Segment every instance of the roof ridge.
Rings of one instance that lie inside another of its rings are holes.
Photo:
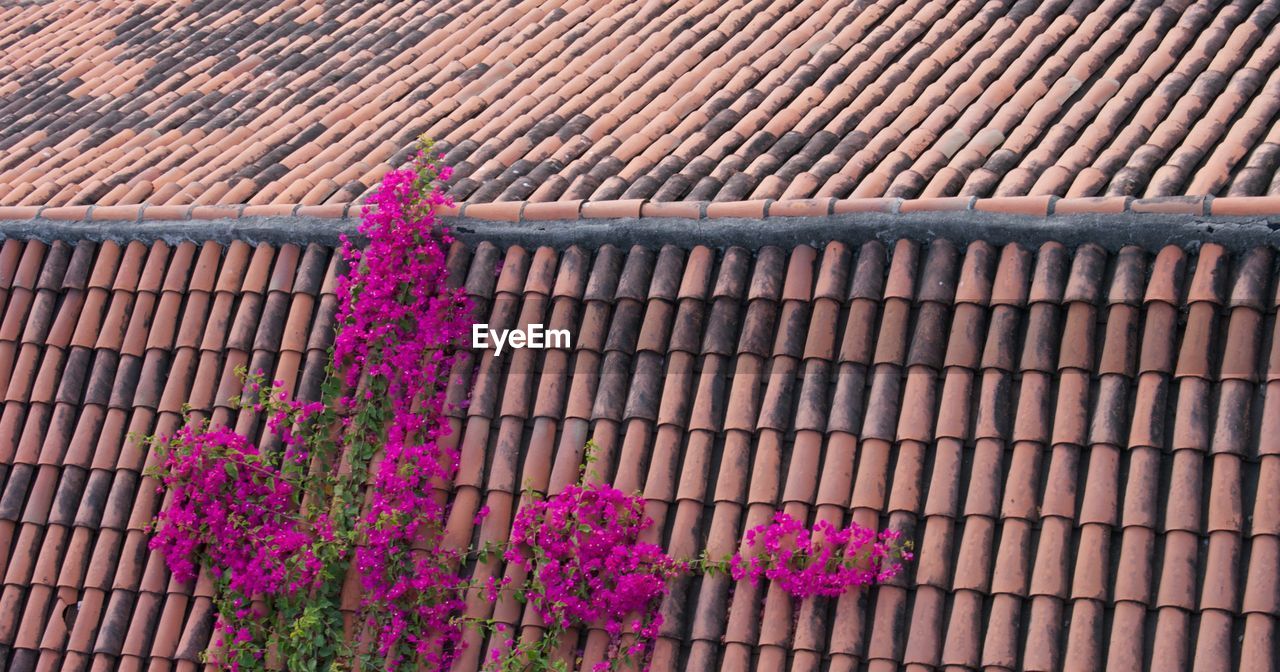
[[[1091,197],[1021,196],[982,198],[965,196],[909,199],[876,197],[846,198],[764,199],[716,202],[698,201],[656,202],[643,199],[600,201],[571,200],[546,202],[512,201],[493,203],[464,203],[441,210],[443,216],[497,222],[558,221],[586,219],[650,218],[713,219],[721,218],[760,219],[783,217],[814,217],[855,213],[906,214],[975,211],[999,214],[1049,217],[1068,215],[1113,214],[1131,213],[1223,217],[1280,217],[1280,196],[1175,196],[1140,198],[1125,196]],[[254,205],[226,205],[0,206],[0,221],[36,220],[137,222],[282,217],[340,219],[353,218],[362,205],[354,203],[316,205],[284,204]]]

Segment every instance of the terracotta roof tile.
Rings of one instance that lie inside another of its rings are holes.
[[[825,217],[876,222],[878,240],[774,247],[453,247],[449,274],[475,301],[476,319],[502,329],[542,320],[574,330],[572,350],[516,351],[509,367],[485,351],[466,354],[454,380],[472,382],[470,404],[449,415],[463,457],[445,537],[453,545],[505,538],[521,484],[556,493],[575,476],[587,438],[603,447],[603,477],[647,495],[653,540],[681,558],[735,551],[745,530],[782,509],[806,519],[897,528],[916,543],[918,561],[889,585],[794,605],[775,586],[752,587],[720,575],[674,584],[653,669],[1098,669],[1271,668],[1280,603],[1280,344],[1273,250],[1211,243],[1150,249],[893,238],[878,222],[1052,217],[1066,226],[1107,217],[1151,227],[1168,217],[1272,218],[1279,213],[1276,10],[1270,5],[871,3],[855,7],[821,0],[789,6],[540,7],[531,2],[430,7],[333,5],[89,11],[81,2],[28,3],[0,11],[0,220],[88,223],[281,217],[342,219],[425,130],[456,169],[450,217],[518,222],[659,218],[724,228],[723,218]],[[200,416],[256,431],[256,417],[229,408],[236,365],[267,368],[301,397],[318,395],[336,312],[334,250],[317,244],[40,242],[6,238],[0,252],[0,624],[0,658],[9,669],[197,669],[215,620],[210,577],[177,586],[147,546],[144,526],[163,502],[145,468],[155,460],[130,436],[176,429],[184,403]],[[531,622],[516,601],[469,607],[507,624]],[[460,669],[474,669],[492,646],[473,632]],[[603,654],[602,632],[587,630],[582,669]],[[190,46],[231,39],[234,50],[221,62]],[[512,572],[496,558],[476,568],[478,577]],[[73,31],[83,47],[73,53],[50,48]],[[459,39],[416,44],[424,29]],[[350,583],[342,607],[355,607],[359,582]],[[493,513],[473,530],[480,505]]]
[[[834,212],[897,207],[897,198],[926,199],[999,212],[1081,212],[1111,205],[1080,202],[1081,197],[1134,197],[1134,211],[1186,210],[1186,203],[1148,199],[1184,195],[1217,214],[1257,214],[1276,193],[1275,83],[1277,64],[1271,7],[1207,9],[1140,5],[1079,10],[1059,2],[1038,7],[875,3],[855,9],[827,0],[762,12],[735,5],[674,6],[643,16],[626,7],[545,9],[529,2],[499,7],[484,3],[406,12],[391,4],[361,12],[349,1],[323,9],[279,11],[276,6],[220,5],[178,17],[162,8],[87,13],[70,1],[20,5],[4,15],[0,115],[0,206],[47,206],[45,217],[135,218],[140,203],[147,218],[209,214],[208,205],[302,206],[337,217],[405,156],[414,136],[427,131],[458,170],[453,196],[465,204],[586,201],[584,207],[620,198],[710,202],[719,211],[765,214],[741,204],[776,199],[835,198]],[[115,37],[70,55],[50,46],[90,32]],[[412,42],[422,30],[463,37],[430,44]],[[223,59],[195,46],[234,43]],[[879,205],[842,200],[850,197],[885,198]],[[309,39],[318,27],[336,38]]]

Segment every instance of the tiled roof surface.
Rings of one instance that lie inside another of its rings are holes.
[[[588,200],[723,201],[833,197],[1280,195],[1280,6],[1275,2],[898,1],[550,2],[535,0],[454,3],[275,1],[160,3],[54,1],[5,3],[0,14],[0,205],[326,204],[354,202],[404,157],[418,132],[438,138],[459,174],[453,192],[463,202]]]
[[[1274,255],[1265,247],[1233,253],[1211,243],[1197,250],[965,244],[937,241],[784,248],[536,249],[455,246],[449,263],[477,303],[477,319],[499,329],[537,322],[575,330],[573,350],[473,353],[455,376],[476,375],[471,405],[451,420],[463,455],[447,537],[457,545],[504,538],[523,483],[553,491],[569,483],[588,438],[603,446],[602,473],[620,487],[644,492],[658,540],[678,556],[731,553],[744,530],[783,508],[793,514],[899,528],[918,543],[918,559],[893,584],[791,609],[783,593],[735,587],[724,577],[675,584],[655,665],[657,670],[1049,669],[1273,669],[1280,647],[1280,361]],[[175,584],[145,544],[144,526],[163,501],[142,471],[150,459],[127,434],[172,431],[186,402],[200,415],[252,432],[258,418],[228,407],[238,363],[273,371],[303,398],[315,398],[333,322],[332,251],[318,245],[25,243],[11,239],[0,245],[0,380],[9,380],[0,413],[0,657],[11,670],[193,670],[210,628],[209,584]],[[520,624],[519,605],[500,601],[493,616]],[[603,633],[585,633],[588,667]],[[485,643],[476,641],[462,669],[473,670]],[[497,559],[476,569],[480,577],[505,571]],[[473,513],[484,504],[492,513],[474,530]]]

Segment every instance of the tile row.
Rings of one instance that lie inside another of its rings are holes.
[[[462,203],[648,200],[656,202],[824,198],[1272,196],[1280,195],[1280,37],[1277,1],[1208,5],[1187,2],[1025,3],[926,0],[673,2],[663,5],[579,0],[437,3],[214,0],[192,7],[119,0],[91,4],[55,1],[9,4],[0,16],[0,205],[315,205],[356,203],[389,169],[402,164],[419,133],[435,138],[458,176],[451,192]]]
[[[974,213],[1029,218],[1102,215],[1139,225],[1151,222],[1141,215],[1204,217],[1258,217],[1270,220],[1280,216],[1280,196],[1246,197],[1163,197],[1139,199],[1128,197],[1094,197],[1066,198],[1033,196],[978,199],[973,197],[911,199],[883,198],[754,200],[730,202],[656,202],[639,199],[611,201],[587,201],[464,203],[440,208],[440,216],[492,221],[527,222],[568,221],[583,219],[644,219],[667,218],[687,219],[807,217],[811,218],[866,214],[909,215],[913,214]],[[296,217],[320,219],[353,219],[361,216],[368,206],[344,203],[312,206],[297,204],[254,205],[200,205],[156,206],[150,205],[0,206],[0,221],[44,220],[49,221],[131,223],[253,218]]]
[[[795,605],[777,590],[713,577],[678,580],[664,606],[655,670],[1190,669],[1194,660],[1240,670],[1266,669],[1280,653],[1280,353],[1276,259],[1267,247],[1233,252],[1209,243],[1197,249],[959,243],[939,239],[780,248],[543,248],[453,247],[449,268],[475,302],[476,318],[499,330],[539,323],[573,332],[569,348],[469,351],[453,375],[472,382],[469,404],[450,411],[451,437],[461,452],[446,540],[459,547],[506,538],[525,486],[554,493],[573,480],[589,438],[602,448],[598,477],[645,495],[655,541],[680,558],[733,553],[746,530],[782,510],[803,518],[899,529],[917,545],[918,557],[903,576],[878,588]],[[208,580],[179,584],[146,546],[145,525],[164,503],[134,435],[173,431],[183,410],[256,436],[262,419],[228,406],[238,364],[271,371],[300,399],[317,397],[334,323],[334,253],[318,245],[19,242],[0,244],[0,380],[7,380],[0,415],[0,654],[10,670],[196,670],[214,620]],[[533,632],[538,623],[520,604],[470,597],[467,610]],[[603,654],[604,633],[589,629],[564,645],[585,671]],[[473,670],[493,643],[473,635],[458,669]],[[515,572],[495,559],[459,570],[481,579]],[[342,608],[355,609],[359,584],[349,585]]]

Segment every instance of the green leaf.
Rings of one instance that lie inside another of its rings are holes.
[[[226,461],[224,464],[224,470],[228,477],[234,480],[238,478],[238,467],[233,461]]]

